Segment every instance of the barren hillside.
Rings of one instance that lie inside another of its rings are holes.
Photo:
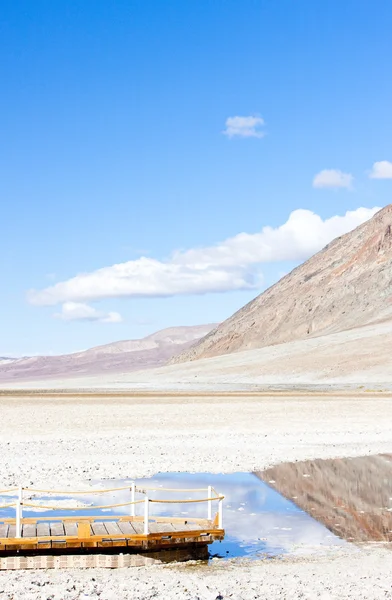
[[[141,339],[121,341],[97,347],[81,352],[56,356],[39,356],[14,360],[7,360],[2,363],[0,358],[0,382],[14,381],[41,378],[51,378],[60,375],[64,377],[135,371],[159,366],[164,364],[175,354],[187,348],[213,328],[215,324],[206,324],[208,325],[175,327],[162,330]]]
[[[171,363],[178,363],[273,345],[348,330],[352,328],[387,320],[392,317],[392,205],[388,205],[368,221],[351,232],[336,239],[322,250],[245,306],[192,347],[173,359]]]
[[[392,345],[392,321],[386,323],[373,325],[304,340],[299,340],[273,346],[190,362],[134,372],[128,367],[114,371],[97,371],[93,373],[74,372],[65,380],[63,376],[49,380],[41,377],[0,382],[0,388],[79,389],[134,390],[138,389],[175,392],[181,390],[233,391],[238,390],[248,391],[273,388],[310,389],[314,386],[327,389],[331,386],[339,389],[348,388],[365,391],[375,389],[392,390],[392,363],[390,349]]]

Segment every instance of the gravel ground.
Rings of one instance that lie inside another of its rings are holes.
[[[28,600],[123,600],[145,600],[155,598],[170,600],[273,600],[278,599],[359,600],[392,599],[392,578],[391,555],[389,551],[363,549],[359,552],[347,553],[336,551],[334,555],[320,557],[316,559],[291,559],[262,561],[233,561],[204,567],[198,563],[112,570],[94,570],[15,572],[0,573],[0,597],[4,600],[15,600],[21,598]]]

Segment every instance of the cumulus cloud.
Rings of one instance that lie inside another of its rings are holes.
[[[118,323],[122,321],[121,315],[117,312],[109,312],[107,313],[99,311],[85,303],[71,301],[67,301],[62,306],[61,312],[54,315],[57,318],[67,321],[84,321],[110,323]]]
[[[370,172],[369,177],[375,179],[392,179],[392,162],[384,160],[384,161],[375,162]]]
[[[335,238],[353,229],[373,216],[379,207],[369,209],[362,208],[323,220],[320,216],[309,210],[299,209],[292,212],[285,223],[275,228],[267,226],[257,233],[241,233],[216,245],[174,252],[168,260],[162,261],[143,257],[139,259],[102,268],[92,272],[79,274],[72,278],[41,290],[31,290],[28,295],[29,302],[36,305],[53,305],[66,302],[66,314],[82,312],[78,303],[116,297],[158,297],[225,292],[235,290],[254,289],[260,285],[260,264],[287,260],[298,261],[305,260]]]
[[[261,128],[265,123],[263,118],[255,116],[236,116],[227,118],[225,125],[226,127],[223,133],[230,138],[237,137],[243,137],[248,138],[250,137],[261,138],[265,136],[265,132]]]
[[[313,188],[342,188],[351,189],[354,177],[351,174],[342,172],[343,171],[332,169],[326,169],[321,171],[314,176],[313,183]]]

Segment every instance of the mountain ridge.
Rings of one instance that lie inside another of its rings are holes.
[[[321,250],[254,299],[209,333],[191,348],[173,358],[170,362],[174,364],[268,346],[338,332],[392,318],[392,280],[389,275],[392,271],[392,205],[387,205],[366,222],[350,232],[335,239]]]
[[[37,377],[50,378],[58,376],[92,375],[104,372],[129,372],[162,366],[176,353],[189,347],[217,324],[207,324],[205,325],[171,327],[156,332],[140,339],[130,340],[124,340],[94,347],[80,352],[55,356],[37,356],[15,359],[2,363],[0,358],[0,382],[12,381],[19,379],[33,379]]]

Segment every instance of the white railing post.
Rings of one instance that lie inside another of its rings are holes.
[[[218,527],[219,529],[223,529],[223,498],[219,499],[218,510]]]
[[[19,485],[18,488],[18,498],[16,504],[16,531],[15,535],[18,539],[22,537],[22,530],[21,526],[22,516],[22,508],[23,494],[23,490],[21,485]]]
[[[148,496],[146,496],[144,502],[144,535],[148,535],[149,533],[149,500]]]
[[[135,482],[132,482],[131,489],[131,502],[135,502],[135,491],[136,485],[135,487]],[[134,517],[135,517],[135,508],[136,508],[135,504],[131,504],[131,516]]]
[[[212,521],[212,500],[208,500],[208,520]],[[208,486],[208,497],[209,499],[212,498],[212,486]]]

